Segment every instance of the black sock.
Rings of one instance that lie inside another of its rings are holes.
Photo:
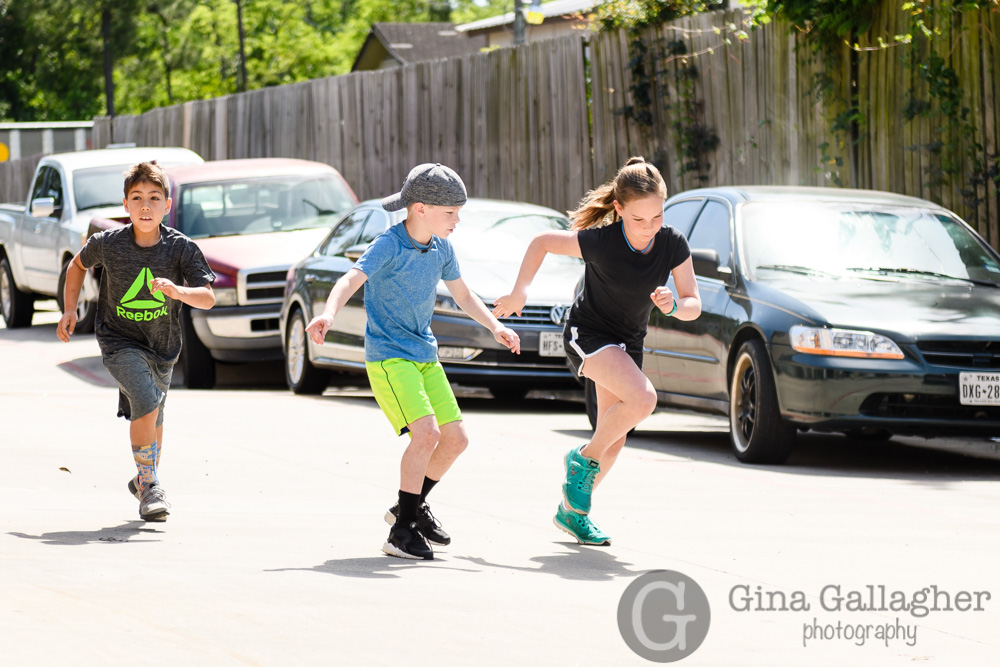
[[[420,496],[417,494],[409,493],[399,490],[399,511],[398,522],[407,526],[412,522],[417,521],[417,512],[420,502]]]
[[[419,497],[422,504],[425,501],[427,496],[434,487],[438,482],[440,480],[434,480],[430,478],[425,476],[423,484],[422,490]]]

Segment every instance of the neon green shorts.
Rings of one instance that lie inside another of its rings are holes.
[[[440,362],[420,363],[400,358],[394,358],[376,362],[366,362],[367,373],[376,401],[387,417],[396,433],[400,435],[408,431],[408,425],[425,416],[434,415],[439,425],[461,420],[461,412]]]

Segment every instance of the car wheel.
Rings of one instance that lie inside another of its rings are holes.
[[[530,390],[526,387],[515,385],[492,385],[489,389],[494,398],[503,401],[507,401],[511,402],[523,400],[527,395]]]
[[[90,302],[80,298],[77,303],[77,323],[75,329],[75,333],[93,333],[95,324],[97,307],[97,302]],[[58,281],[57,294],[57,303],[61,312],[65,312],[64,299],[65,283],[67,271],[72,259],[65,261]]]
[[[285,375],[288,386],[295,394],[318,395],[323,393],[329,384],[331,373],[325,369],[318,368],[310,362],[308,350],[308,336],[305,330],[306,324],[301,310],[295,310],[287,326],[285,345]]]
[[[763,342],[757,339],[746,341],[739,349],[731,381],[730,400],[730,429],[731,441],[736,457],[743,463],[783,463],[788,457],[794,444],[795,428],[783,420],[779,411],[774,381],[768,357]]]
[[[582,378],[584,382],[584,399],[587,416],[592,429],[596,429],[598,408],[596,393],[596,384],[591,380],[586,378]]]
[[[8,328],[18,328],[31,326],[34,309],[34,300],[32,296],[18,289],[14,281],[8,258],[4,257],[0,261],[0,312]]]
[[[198,337],[194,329],[190,312],[190,307],[185,305],[182,309],[181,319],[182,327],[182,349],[180,361],[184,376],[184,387],[191,389],[210,389],[214,387],[216,382],[216,375],[215,362],[208,349]]]

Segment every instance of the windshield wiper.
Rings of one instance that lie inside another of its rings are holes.
[[[827,276],[837,278],[841,277],[836,274],[809,267],[798,265],[780,264],[773,264],[769,265],[762,265],[755,267],[757,270],[762,269],[776,270],[808,275]]]
[[[959,277],[930,271],[908,268],[877,267],[850,267],[845,270],[857,272],[890,273],[925,276],[930,277],[961,281],[981,286],[1000,287],[997,283],[989,281],[965,277]]]
[[[330,209],[324,209],[318,206],[318,205],[307,199],[303,198],[302,201],[316,209],[317,212],[317,216],[328,215],[336,214],[338,211]]]

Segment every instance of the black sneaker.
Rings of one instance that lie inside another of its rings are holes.
[[[416,522],[411,522],[408,527],[398,523],[394,524],[383,547],[383,551],[388,555],[408,559],[416,559],[433,560],[434,552],[420,532]]]
[[[450,545],[451,539],[447,532],[444,531],[440,523],[434,516],[426,503],[422,503],[418,509],[417,526],[422,535],[430,542],[438,545],[445,546]],[[388,510],[384,516],[385,521],[390,525],[394,525],[398,519],[399,507],[398,502]]]

